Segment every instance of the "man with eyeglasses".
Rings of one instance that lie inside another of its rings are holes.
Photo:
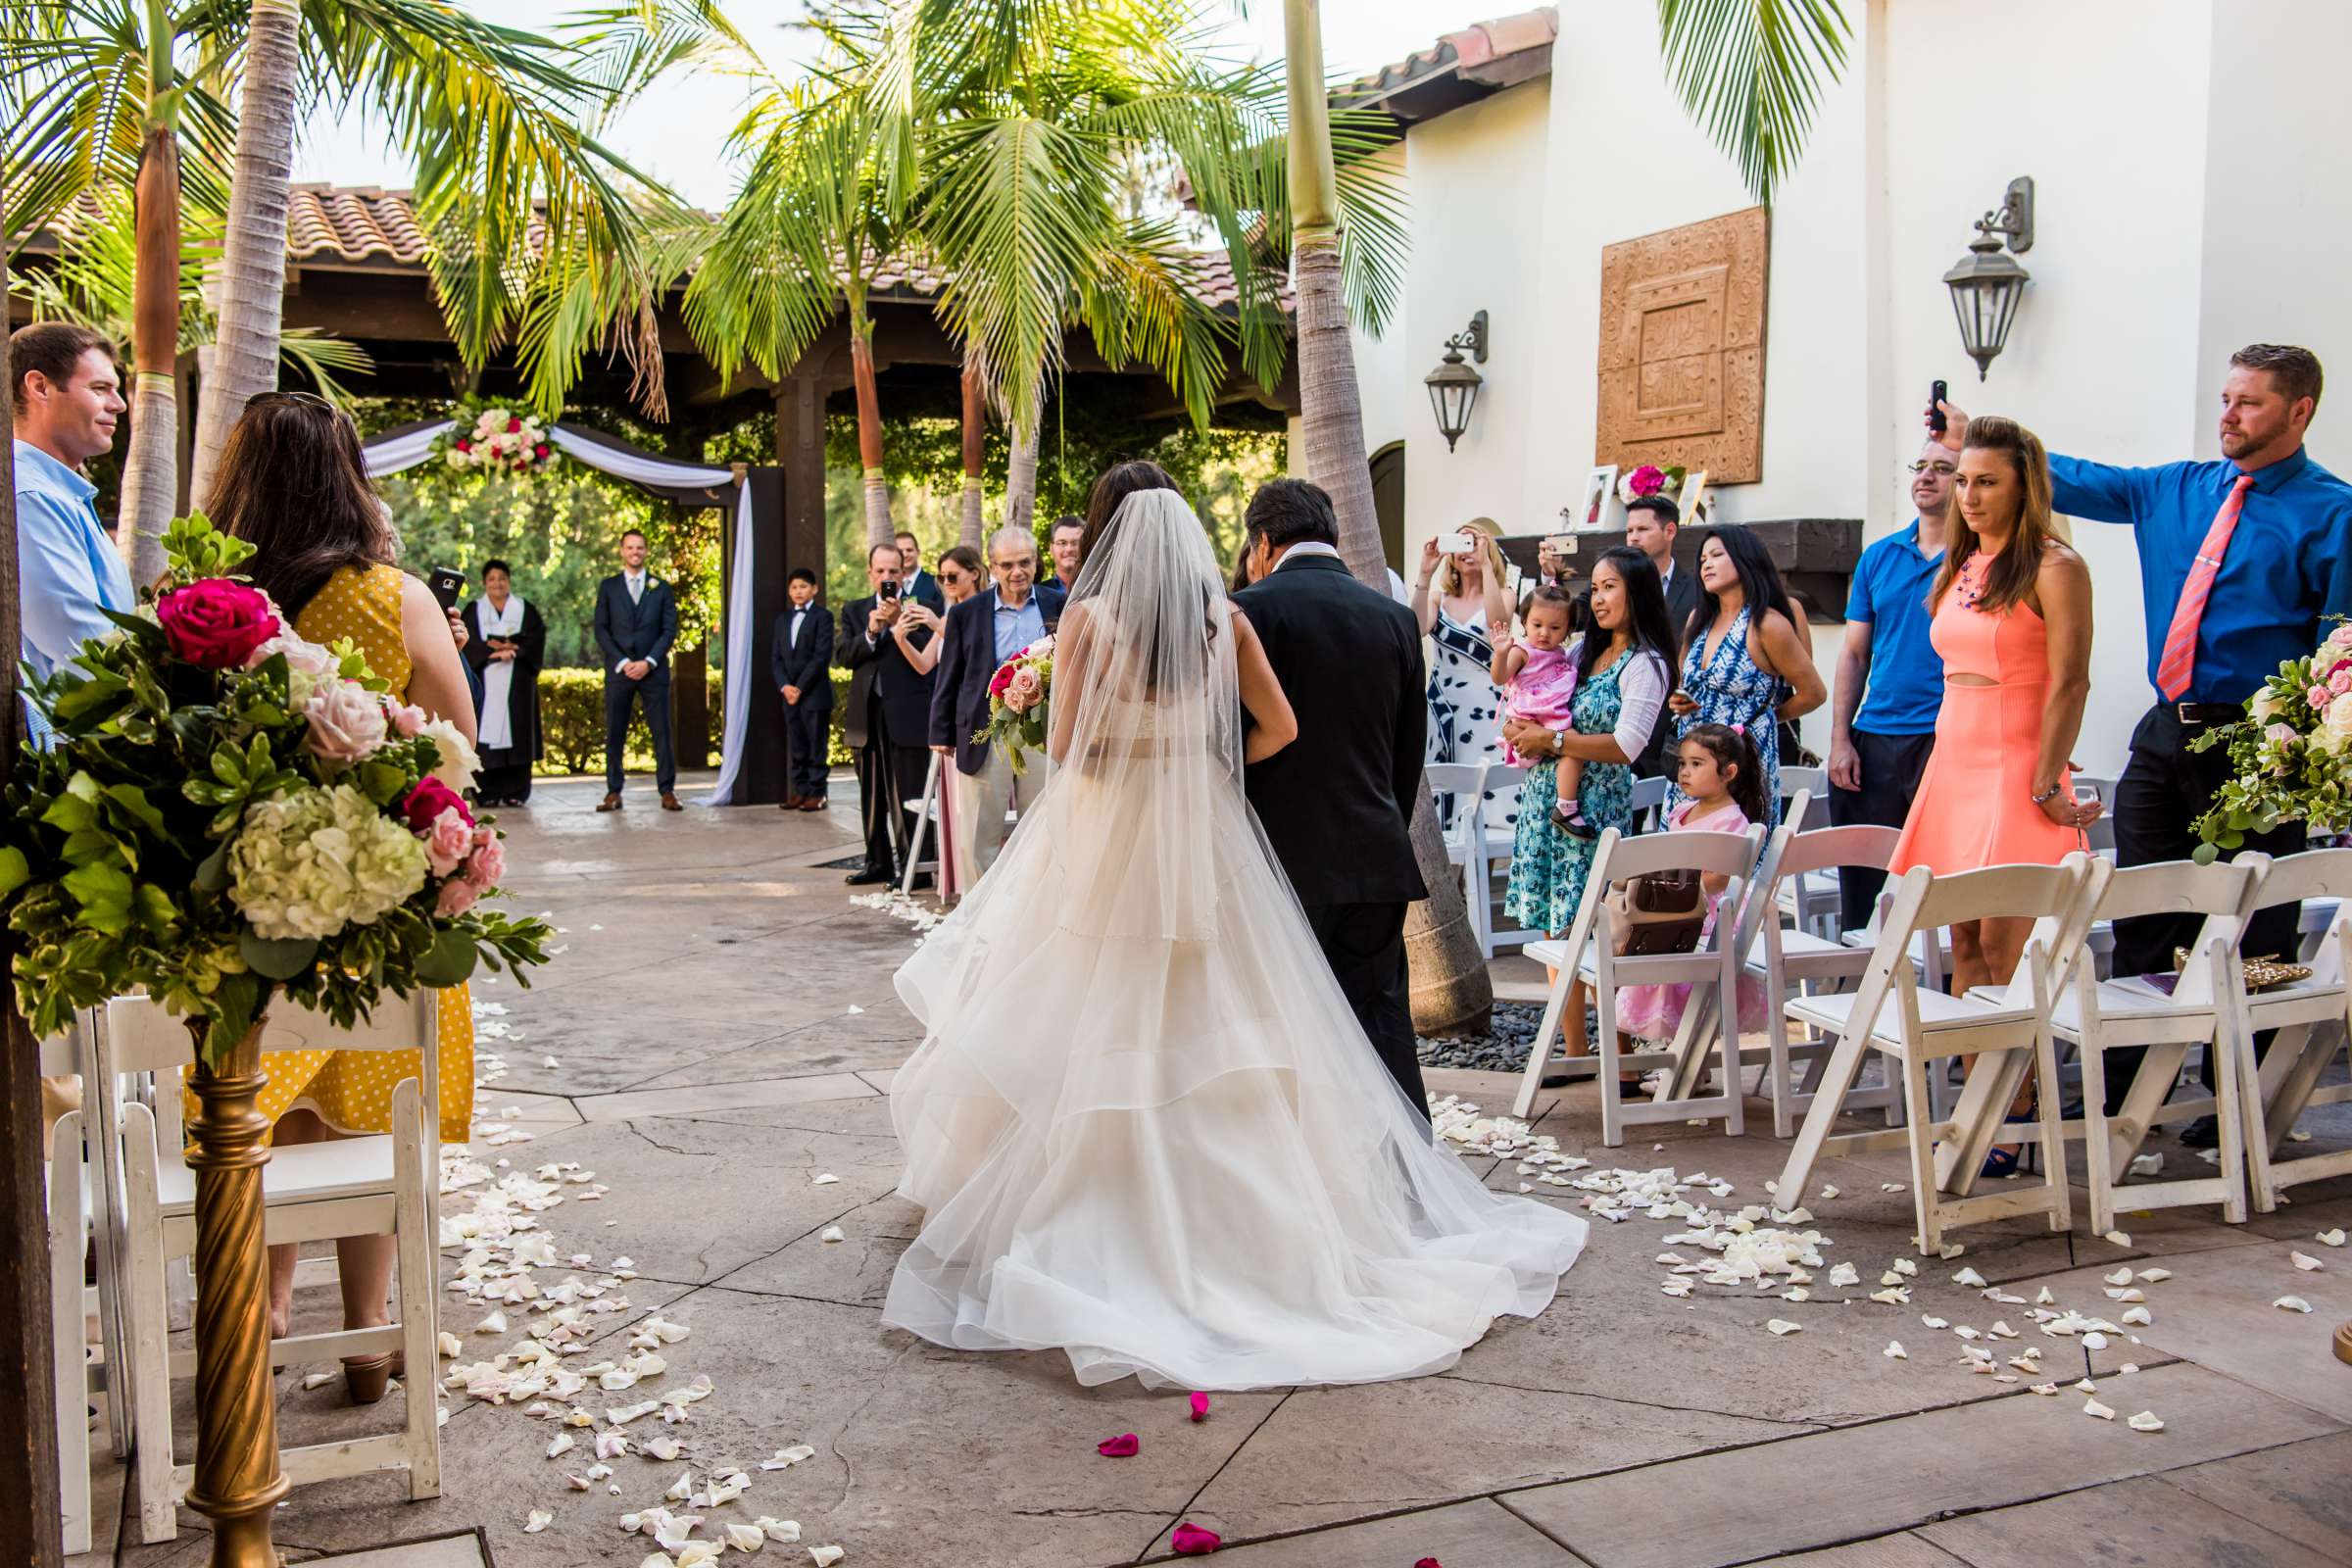
[[[1911,524],[1865,549],[1852,577],[1832,701],[1833,731],[1828,769],[1832,824],[1903,826],[1932,752],[1942,694],[1942,664],[1930,640],[1929,595],[1941,565],[1956,465],[1954,454],[1932,438],[1908,468],[1916,516]],[[1881,871],[1847,867],[1839,872],[1842,929],[1858,932],[1868,924],[1886,877]]]
[[[1035,585],[1037,552],[1034,537],[1022,528],[1001,528],[990,541],[989,556],[995,586],[950,609],[934,689],[929,737],[934,753],[953,760],[959,770],[974,781],[976,797],[972,834],[975,862],[983,874],[1004,845],[1006,809],[1018,809],[1018,780],[1007,760],[975,737],[989,717],[988,684],[1000,665],[1055,628],[1066,596],[1055,584]]]

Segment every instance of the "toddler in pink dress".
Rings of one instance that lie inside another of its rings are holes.
[[[1760,760],[1742,731],[1729,726],[1704,724],[1693,727],[1679,744],[1678,783],[1688,799],[1670,814],[1666,830],[1742,833],[1762,814]],[[1617,993],[1616,1021],[1620,1034],[1646,1041],[1671,1041],[1677,1034],[1692,988],[1688,982],[1625,987]],[[1769,1021],[1762,985],[1752,976],[1742,975],[1738,987],[1738,1027],[1743,1032],[1766,1028]],[[1712,936],[1729,879],[1709,873],[1702,878],[1708,909],[1697,945],[1702,950]]]
[[[1523,614],[1526,642],[1516,642],[1505,627],[1496,630],[1490,675],[1503,692],[1502,714],[1563,733],[1573,728],[1572,705],[1579,677],[1566,647],[1574,625],[1575,604],[1566,591],[1548,583],[1532,591]],[[1557,762],[1554,821],[1574,836],[1590,838],[1596,834],[1583,816],[1578,799],[1584,760],[1564,754]],[[1502,760],[1511,766],[1526,766],[1530,762],[1505,741]]]

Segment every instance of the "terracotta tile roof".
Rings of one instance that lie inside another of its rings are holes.
[[[1557,7],[1545,6],[1445,33],[1432,45],[1348,84],[1331,94],[1336,105],[1351,108],[1386,108],[1407,120],[1430,118],[1485,92],[1455,93],[1425,104],[1413,102],[1412,89],[1435,85],[1443,79],[1483,86],[1489,91],[1548,72],[1549,53],[1558,35]]]

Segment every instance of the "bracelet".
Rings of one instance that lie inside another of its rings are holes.
[[[2061,783],[2054,782],[2048,789],[2031,796],[2032,804],[2040,807],[2045,805],[2057,797],[2061,789]]]

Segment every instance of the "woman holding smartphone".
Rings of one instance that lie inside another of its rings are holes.
[[[1504,594],[1504,567],[1496,543],[1500,528],[1493,519],[1480,516],[1425,543],[1410,607],[1433,649],[1428,693],[1430,719],[1426,761],[1446,763],[1501,762],[1501,696],[1491,675],[1493,652],[1492,627],[1507,626],[1511,611]],[[1485,802],[1490,826],[1511,827],[1517,819],[1518,789],[1489,791]],[[1451,825],[1452,797],[1440,794],[1435,800],[1442,823]]]

